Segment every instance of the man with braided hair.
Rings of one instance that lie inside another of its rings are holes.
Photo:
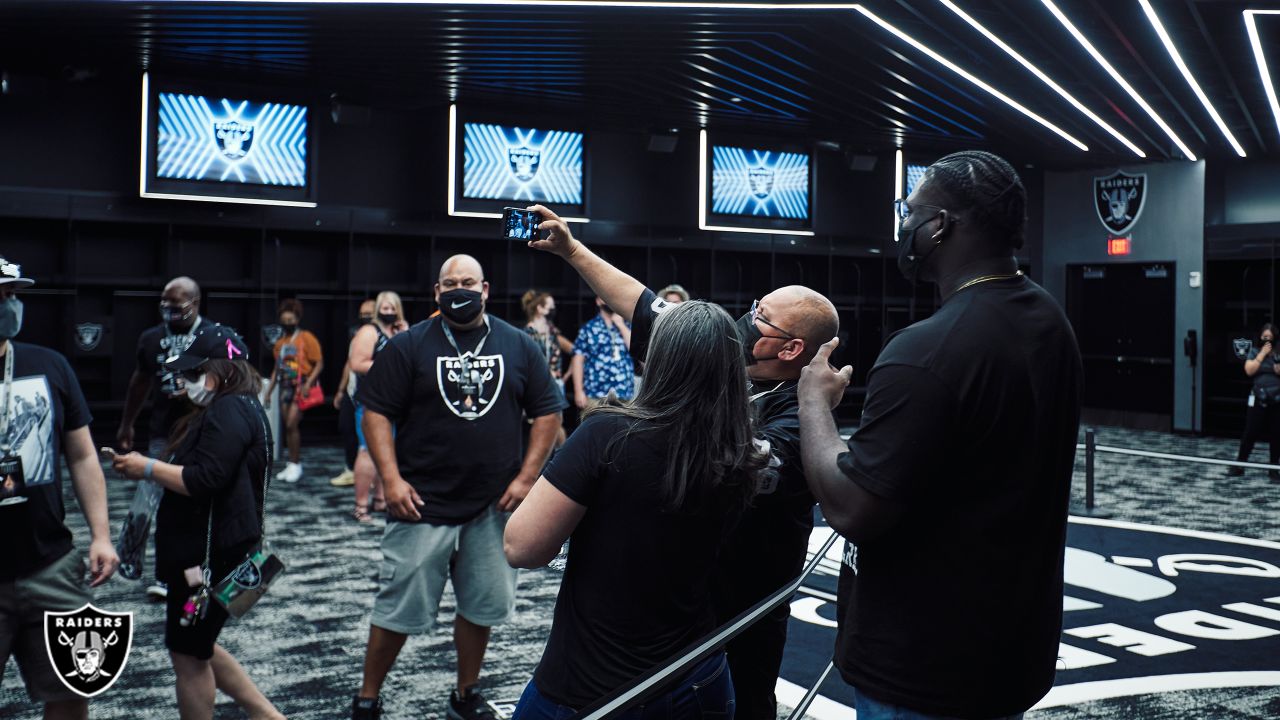
[[[899,201],[898,266],[908,279],[936,283],[943,301],[938,312],[892,336],[870,372],[861,424],[845,446],[830,415],[849,380],[851,368],[834,371],[827,362],[836,341],[826,343],[802,374],[799,388],[802,453],[807,480],[829,524],[847,538],[838,590],[838,623],[835,662],[845,680],[854,687],[859,720],[1019,717],[1052,687],[1060,636],[1066,514],[1079,418],[1082,365],[1074,335],[1060,307],[1044,290],[1019,272],[1014,254],[1024,240],[1026,193],[1013,167],[986,151],[949,154],[930,167],[910,197]]]

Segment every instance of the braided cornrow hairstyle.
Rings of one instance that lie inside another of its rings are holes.
[[[989,230],[1015,250],[1022,248],[1025,238],[1027,196],[1025,188],[1014,168],[1001,157],[982,150],[970,150],[950,154],[933,163],[927,170],[927,176],[938,184],[943,192],[958,203],[958,207],[975,225]]]

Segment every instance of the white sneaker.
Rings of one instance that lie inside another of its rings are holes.
[[[281,473],[277,477],[287,483],[296,483],[302,476],[303,472],[301,463],[289,462]]]
[[[167,595],[167,584],[157,581],[156,581],[147,588],[146,593],[148,597],[156,601],[162,601],[166,599]]]

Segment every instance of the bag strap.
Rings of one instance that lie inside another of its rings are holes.
[[[264,544],[266,535],[265,510],[270,483],[272,466],[274,461],[273,454],[273,438],[266,420],[265,412],[262,408],[247,397],[242,395],[241,399],[248,404],[251,410],[256,410],[263,431],[264,447],[266,458],[266,463],[264,467],[264,483],[263,500],[260,512],[260,526]],[[206,541],[206,552],[203,566],[206,584],[210,581],[209,579],[211,558],[212,520],[213,509],[211,504],[209,512]]]

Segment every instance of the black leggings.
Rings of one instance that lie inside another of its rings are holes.
[[[1257,441],[1263,437],[1268,441],[1270,454],[1269,459],[1271,464],[1276,464],[1280,457],[1280,404],[1274,403],[1265,408],[1256,405],[1247,409],[1245,433],[1242,438],[1237,461],[1247,461]]]

